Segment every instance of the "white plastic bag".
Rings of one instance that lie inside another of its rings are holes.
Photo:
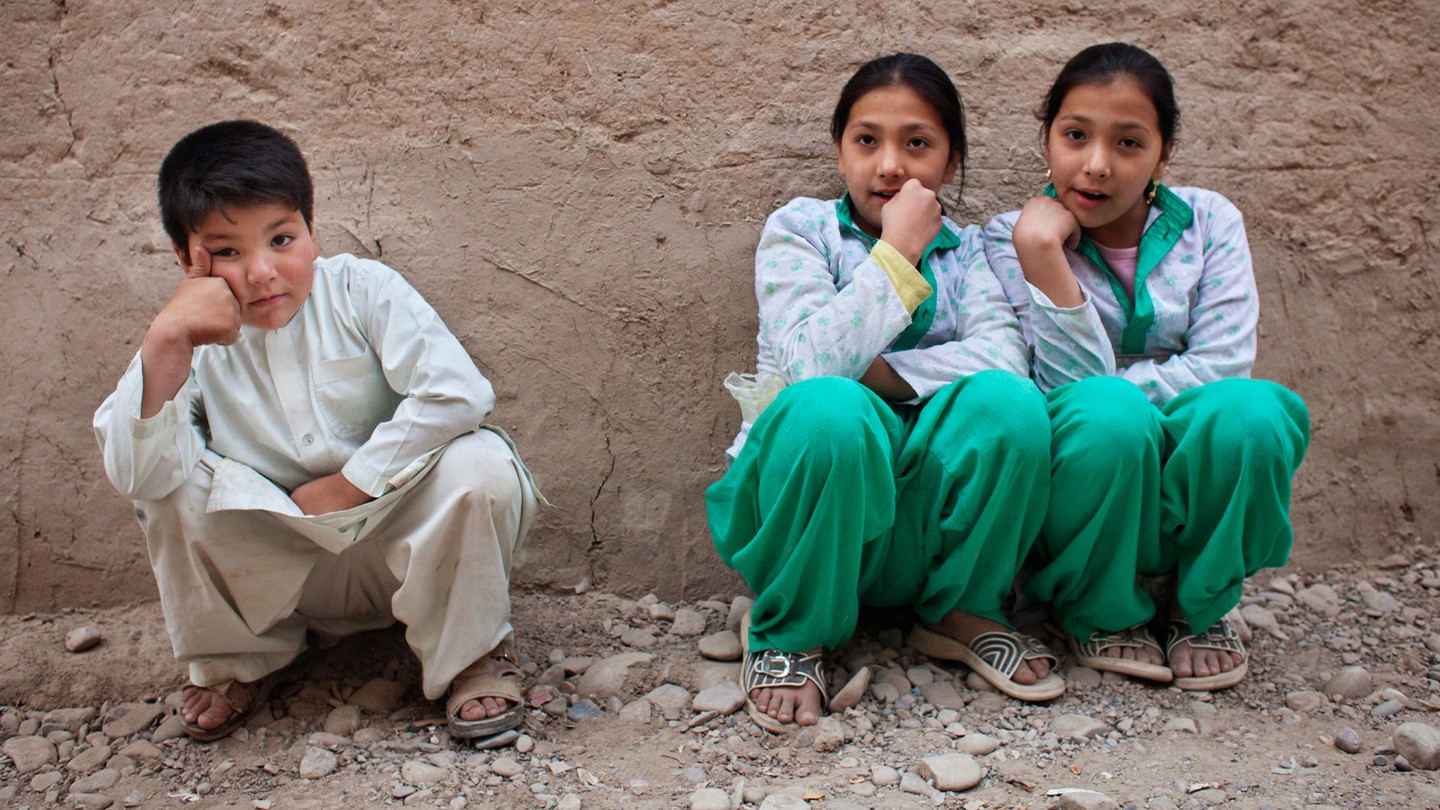
[[[752,424],[785,386],[783,379],[778,375],[771,372],[763,372],[752,374],[732,372],[724,379],[723,384],[741,407],[743,421]]]

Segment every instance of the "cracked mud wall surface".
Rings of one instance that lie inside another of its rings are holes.
[[[717,477],[740,414],[719,379],[754,364],[753,247],[766,214],[793,196],[839,194],[827,119],[840,87],[860,61],[900,49],[928,54],[950,71],[966,98],[972,153],[962,200],[949,190],[957,220],[980,221],[1019,204],[1042,185],[1032,110],[1065,58],[1089,43],[1126,38],[1153,50],[1175,74],[1184,118],[1169,181],[1217,189],[1245,211],[1263,305],[1258,374],[1297,389],[1312,408],[1315,441],[1295,486],[1296,561],[1309,566],[1434,541],[1440,496],[1436,353],[1437,153],[1440,16],[1433,4],[1312,2],[996,3],[609,2],[203,3],[1,2],[0,269],[1,478],[0,611],[125,603],[155,598],[142,536],[99,464],[89,422],[180,275],[154,210],[154,174],[168,146],[199,124],[239,116],[264,120],[295,136],[311,161],[322,250],[379,258],[401,271],[437,308],[499,391],[494,421],[511,432],[551,501],[519,558],[519,583],[703,598],[738,586],[715,558],[704,522],[703,488]]]

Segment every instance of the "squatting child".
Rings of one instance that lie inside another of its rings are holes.
[[[786,385],[752,423],[743,422],[727,473],[707,491],[709,524],[720,559],[741,573],[756,594],[744,643],[743,683],[755,723],[777,733],[816,723],[826,708],[842,708],[863,686],[863,675],[830,698],[821,653],[845,643],[856,627],[860,605],[911,606],[921,619],[910,645],[931,657],[964,662],[1008,695],[1030,701],[1054,699],[1065,690],[1053,656],[1038,640],[1012,630],[1000,608],[1036,535],[1049,493],[1049,433],[1043,396],[1029,380],[1026,353],[1016,317],[987,262],[980,229],[945,218],[937,194],[963,167],[966,151],[962,101],[949,77],[931,59],[896,53],[864,64],[842,89],[830,128],[846,193],[840,200],[797,198],[769,216],[757,249],[755,285],[759,309],[758,368]]]
[[[1256,354],[1258,296],[1241,213],[1215,191],[1161,184],[1175,146],[1178,114],[1171,77],[1155,56],[1124,42],[1084,48],[1062,68],[1037,114],[1049,186],[1018,211],[1000,215],[986,227],[989,262],[1000,275],[1034,353],[1034,377],[1046,394],[1053,431],[1052,494],[1035,552],[1037,570],[1027,585],[1032,595],[1051,604],[1067,630],[1078,663],[1197,691],[1233,686],[1247,674],[1247,654],[1238,631],[1223,617],[1239,603],[1243,580],[1261,568],[1284,565],[1291,545],[1290,486],[1309,441],[1309,413],[1298,395],[1273,382],[1249,379]],[[1174,591],[1158,606],[1140,580],[1173,577]],[[1162,626],[1164,647],[1150,628],[1153,622]]]
[[[320,259],[312,217],[313,187],[305,160],[292,140],[268,126],[246,120],[206,125],[180,140],[163,161],[158,180],[161,215],[184,276],[146,332],[140,350],[93,420],[107,475],[137,509],[175,654],[190,669],[180,711],[189,736],[210,741],[230,734],[266,697],[275,675],[304,649],[308,632],[328,638],[401,622],[423,669],[423,691],[430,700],[446,694],[451,735],[462,738],[491,737],[523,720],[509,611],[508,579],[513,553],[526,535],[541,497],[504,433],[483,424],[496,402],[491,386],[434,310],[398,273],[383,264],[346,255]]]

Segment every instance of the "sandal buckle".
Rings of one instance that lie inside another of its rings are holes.
[[[791,657],[779,651],[768,651],[763,653],[755,665],[755,671],[759,674],[778,679],[788,678],[792,672]]]

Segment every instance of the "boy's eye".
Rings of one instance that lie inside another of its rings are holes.
[[[290,244],[295,241],[295,237],[288,234],[280,234],[272,238],[272,245],[283,247]]]
[[[221,257],[232,257],[239,254],[234,248],[228,247],[224,247],[208,251],[212,256]]]

